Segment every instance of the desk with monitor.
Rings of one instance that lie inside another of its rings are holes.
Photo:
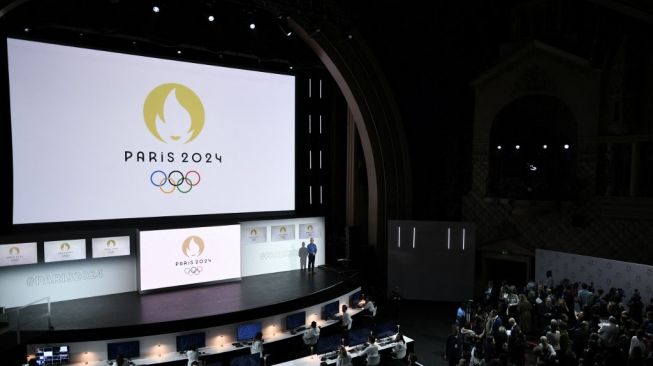
[[[211,360],[223,357],[233,357],[250,354],[251,342],[249,338],[261,330],[260,323],[255,320],[238,326],[237,342],[222,344],[218,346],[206,346],[201,332],[178,336],[177,341],[178,351],[158,354],[147,357],[140,357],[128,358],[131,363],[136,366],[142,366],[155,364],[160,365],[178,363],[187,359],[186,353],[180,350],[181,343],[187,344],[181,348],[191,348],[196,347],[201,360]],[[309,327],[304,319],[304,324],[284,331],[278,332],[271,336],[265,336],[265,345],[274,345],[293,338],[300,338]],[[108,344],[113,348],[120,346],[120,351],[112,351],[113,354],[121,353],[128,354],[127,349],[136,349],[138,341],[129,341]],[[68,364],[72,366],[104,366],[111,365],[114,359],[107,360],[82,362]],[[317,322],[322,329],[339,324],[340,319],[329,313],[329,319],[323,319]],[[353,316],[361,312],[361,309],[349,309],[349,313]],[[290,324],[299,324],[297,319],[292,319]],[[246,332],[248,339],[244,339]]]
[[[280,366],[306,366],[333,365],[337,363],[337,351],[330,351],[330,352],[322,354],[311,355],[301,358],[277,364]],[[386,353],[390,352],[396,344],[394,341],[395,335],[394,335],[379,339],[376,342],[379,348],[379,352]],[[359,357],[365,357],[365,350],[369,344],[364,343],[358,345],[346,347],[352,360]],[[404,339],[409,349],[409,353],[413,351],[414,345],[414,340],[404,335]]]

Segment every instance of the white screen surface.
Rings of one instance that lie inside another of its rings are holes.
[[[12,39],[7,39],[14,173],[14,224],[231,213],[282,211],[294,210],[295,81],[293,76],[266,73],[173,61]]]
[[[26,243],[6,244],[0,245],[0,266],[7,266],[29,264],[37,263],[37,242],[32,242],[30,243]]]
[[[52,262],[86,259],[86,239],[75,239],[72,240],[44,241],[44,259],[45,263]]]
[[[140,271],[140,290],[145,291],[161,288],[195,284],[240,278],[240,225],[167,230],[145,231],[140,232],[140,251],[139,255]]]
[[[118,237],[112,237],[92,238],[92,258],[99,258],[121,256],[130,255],[130,236],[122,236]]]

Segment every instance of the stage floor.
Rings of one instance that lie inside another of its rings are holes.
[[[271,311],[284,311],[284,306],[290,308],[307,301],[320,302],[320,296],[329,296],[329,291],[341,286],[353,286],[352,273],[343,274],[323,269],[316,269],[316,274],[311,274],[298,270],[246,277],[238,281],[144,294],[133,292],[51,303],[51,315],[52,326],[56,332],[74,332],[80,330],[93,330],[125,328],[144,330],[148,325],[156,327],[158,332],[167,325],[173,328],[199,321],[208,326],[228,319],[233,320],[234,314],[240,314],[244,317],[261,314]],[[48,310],[46,304],[41,304],[21,310],[21,331],[48,331],[47,318],[40,317]],[[16,330],[17,314],[15,309],[8,309],[10,330]]]

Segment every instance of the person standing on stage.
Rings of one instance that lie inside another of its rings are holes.
[[[310,242],[307,247],[308,255],[308,268],[309,272],[314,273],[315,273],[314,267],[315,265],[315,256],[317,252],[317,246],[314,242],[314,238],[310,238]]]
[[[298,252],[298,255],[300,259],[300,268],[301,270],[305,270],[307,265],[307,262],[308,250],[305,245],[305,242],[302,242]]]

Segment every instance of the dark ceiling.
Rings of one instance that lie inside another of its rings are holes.
[[[274,13],[274,9],[265,9],[256,2],[202,0],[182,1],[160,0],[156,1],[96,0],[33,0],[12,2],[17,5],[2,18],[2,27],[8,35],[48,41],[150,55],[229,64],[233,63],[256,68],[273,69],[304,68],[319,67],[319,61],[295,35],[288,35],[285,17],[282,13]],[[250,29],[251,22],[256,25],[255,29]],[[154,12],[154,6],[158,6],[159,12]]]

